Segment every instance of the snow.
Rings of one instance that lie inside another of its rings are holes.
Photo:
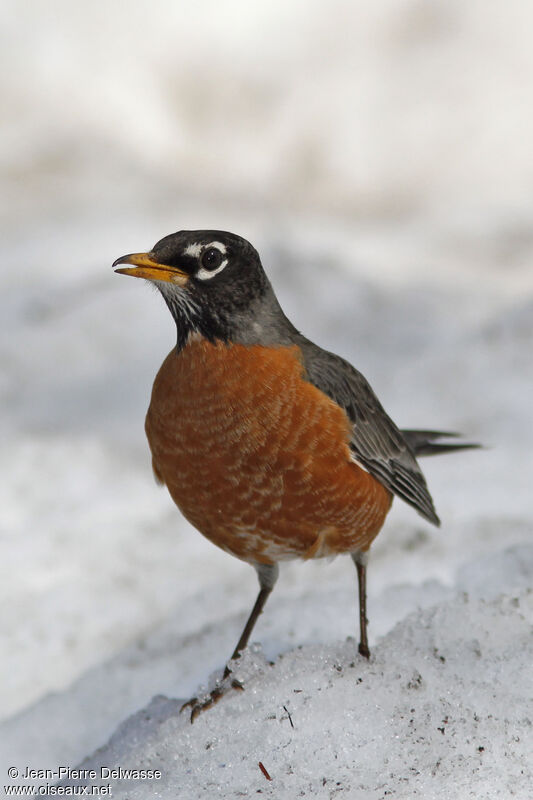
[[[531,9],[514,0],[501,11],[484,3],[387,1],[380,4],[318,3],[211,3],[135,2],[78,4],[52,0],[44,4],[5,3],[3,53],[9,57],[9,78],[0,89],[4,117],[0,153],[3,193],[0,370],[1,475],[0,776],[11,766],[55,769],[83,764],[161,768],[160,781],[112,781],[113,797],[202,797],[219,796],[458,798],[531,797],[532,501],[531,484],[533,295],[530,143],[533,137]],[[286,564],[241,665],[246,691],[229,695],[191,726],[180,704],[220,674],[257,592],[254,570],[220,552],[189,526],[153,481],[142,425],[153,377],[174,338],[173,323],[157,293],[113,273],[109,265],[122,253],[145,250],[163,235],[180,228],[228,229],[245,236],[259,249],[287,314],[310,338],[350,359],[367,376],[393,418],[402,426],[458,430],[485,444],[485,450],[424,460],[423,467],[443,525],[438,532],[397,502],[373,548],[368,571],[371,662],[355,656],[355,574],[350,560]]]
[[[523,691],[533,690],[531,670],[533,597],[529,591],[517,596],[488,601],[472,600],[466,592],[423,612],[415,612],[398,624],[377,647],[369,664],[354,656],[354,639],[331,646],[316,645],[297,648],[270,666],[259,649],[246,655],[234,674],[246,684],[246,690],[222,701],[192,725],[175,700],[160,696],[120,726],[106,747],[82,764],[85,769],[134,764],[162,772],[156,781],[111,781],[113,797],[141,798],[178,791],[182,798],[208,797],[216,788],[224,797],[264,795],[274,797],[312,796],[317,798],[456,797],[526,796],[531,787],[530,756],[533,742],[531,713],[523,705]],[[270,786],[257,767],[260,761],[273,779]],[[464,620],[468,618],[469,636],[464,634]]]
[[[299,645],[282,654],[271,665],[258,644],[246,651],[233,673],[246,687],[244,691],[233,691],[191,725],[187,711],[179,712],[185,698],[157,695],[119,726],[107,744],[78,766],[83,769],[128,769],[159,770],[162,776],[154,780],[109,779],[109,772],[89,784],[110,786],[113,797],[209,797],[216,787],[222,797],[262,795],[287,798],[296,796],[373,798],[529,797],[531,785],[532,709],[523,700],[532,696],[533,678],[530,667],[533,650],[533,594],[529,588],[533,569],[533,546],[525,546],[468,566],[448,590],[426,584],[420,588],[404,587],[401,620],[376,645],[369,663],[356,654],[356,640],[333,637],[331,643]],[[175,626],[168,626],[137,652],[110,665],[100,674],[103,689],[112,700],[125,676],[156,668],[155,685],[165,686],[159,666],[163,656],[178,674],[192,663],[205,665],[204,657],[221,639],[211,628],[177,641]],[[86,712],[99,684],[92,675],[59,702],[43,704],[39,712],[26,720],[25,732],[54,719],[70,731],[80,712],[88,726],[94,725],[93,714]],[[349,598],[331,589],[324,598],[314,594],[298,604],[305,640],[310,617],[320,614],[324,599],[338,610],[346,608]],[[41,744],[33,754],[34,763],[54,764],[52,752]],[[402,598],[398,589],[383,601],[390,608]],[[268,784],[257,763],[263,763],[273,782]],[[64,780],[61,785],[87,785],[88,781]],[[500,578],[485,591],[492,570]],[[62,765],[69,748],[66,739],[62,744]],[[429,603],[405,615],[407,606]],[[273,616],[283,608],[278,602],[271,610]]]

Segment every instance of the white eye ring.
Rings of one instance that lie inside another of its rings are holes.
[[[228,265],[228,260],[226,257],[216,269],[210,270],[202,267],[196,272],[195,277],[201,280],[209,280],[222,271]],[[209,249],[214,249],[219,251],[221,255],[226,255],[226,247],[223,243],[215,241],[207,245],[203,250],[205,254]]]
[[[228,259],[224,259],[224,261],[214,270],[208,270],[202,267],[195,273],[195,277],[201,280],[208,280],[212,278],[219,273],[226,267],[228,263]]]

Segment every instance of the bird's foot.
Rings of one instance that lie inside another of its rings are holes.
[[[240,691],[244,691],[244,686],[242,682],[235,678],[231,677],[231,670],[226,666],[223,678],[210,692],[203,696],[198,697],[194,697],[182,705],[180,713],[186,709],[190,709],[190,722],[193,723],[199,714],[215,705],[220,699],[232,689]]]
[[[264,657],[260,645],[253,644],[241,652],[233,656],[226,665],[222,677],[215,682],[214,687],[203,695],[194,697],[183,705],[181,710],[190,709],[190,719],[192,723],[201,712],[210,708],[232,690],[243,691],[248,682],[256,680],[263,674],[268,663]]]
[[[370,657],[370,652],[369,648],[367,644],[363,642],[360,642],[358,647],[358,651],[360,655],[367,659],[371,658]]]

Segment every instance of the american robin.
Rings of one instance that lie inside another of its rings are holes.
[[[368,549],[383,525],[395,494],[431,523],[440,524],[416,456],[449,452],[475,445],[439,442],[452,434],[433,431],[400,430],[388,416],[363,375],[338,355],[325,351],[302,335],[285,316],[262,266],[259,255],[248,241],[229,232],[213,231],[179,231],[160,240],[150,252],[125,255],[114,262],[117,272],[147,279],[159,289],[177,326],[177,343],[163,363],[154,383],[145,425],[156,479],[166,486],[183,515],[215,545],[256,567],[261,590],[223,676],[227,686],[232,664],[244,648],[278,576],[278,562],[296,558],[307,559],[349,553],[357,569],[359,595],[360,655],[369,658],[366,611],[366,570]],[[222,696],[226,686],[220,685],[205,702],[193,704],[193,715]]]

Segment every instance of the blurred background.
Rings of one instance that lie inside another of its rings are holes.
[[[5,718],[24,710],[53,691],[59,692],[128,646],[137,646],[170,619],[181,637],[235,616],[235,634],[256,590],[251,569],[218,551],[182,520],[168,496],[154,485],[142,426],[154,375],[174,339],[173,322],[156,292],[113,273],[109,265],[123,253],[149,249],[160,237],[182,228],[222,228],[241,234],[255,243],[290,318],[311,338],[349,358],[364,372],[398,425],[459,430],[491,446],[489,451],[427,462],[425,469],[444,527],[437,533],[398,503],[376,547],[370,577],[371,602],[393,584],[450,581],[462,562],[531,537],[531,347],[533,328],[532,7],[518,0],[493,5],[479,0],[383,0],[376,2],[157,0],[70,2],[66,0],[4,0],[0,13],[3,63],[1,88],[2,268],[0,367],[2,610],[0,706]],[[303,641],[352,634],[354,608],[328,608],[328,591],[344,589],[351,598],[354,576],[346,559],[331,564],[286,565],[278,590],[280,599],[324,591],[324,617],[311,622],[265,615],[257,634],[270,654]],[[232,626],[203,661],[158,678],[132,694],[134,658],[117,685],[126,700],[116,719],[158,691],[187,695],[229,654],[235,639]],[[391,611],[370,618],[372,636],[386,632],[397,618]]]

